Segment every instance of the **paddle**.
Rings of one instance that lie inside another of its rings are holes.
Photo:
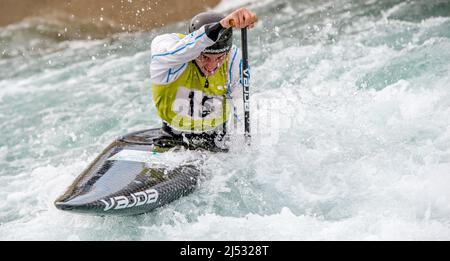
[[[248,55],[247,32],[247,28],[242,28],[241,31],[242,56],[243,63],[242,68],[243,80],[242,78],[243,84],[243,92],[244,114],[244,131],[245,141],[247,145],[250,145],[251,140],[250,127],[250,105],[249,101],[250,99],[249,86],[250,88],[249,81],[250,79],[248,61]],[[231,27],[235,27],[235,23],[234,20],[230,20]]]
[[[250,98],[249,87],[249,82],[250,78],[248,66],[248,56],[247,33],[247,28],[243,28],[241,31],[242,53],[243,65],[242,64],[243,74],[243,91],[244,113],[244,117],[245,123],[244,121],[245,130],[244,134],[247,145],[250,145],[251,140],[250,127],[250,106],[249,102]]]

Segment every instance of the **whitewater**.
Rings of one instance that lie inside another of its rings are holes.
[[[251,95],[252,147],[236,147],[226,154],[210,154],[202,168],[205,174],[192,194],[144,215],[128,217],[102,217],[71,214],[57,210],[52,203],[104,148],[117,137],[129,132],[161,126],[151,97],[150,66],[150,43],[157,34],[172,32],[186,33],[187,21],[146,32],[116,34],[105,39],[69,40],[62,37],[70,28],[63,24],[30,20],[0,28],[0,184],[0,240],[450,240],[450,5],[449,1],[315,0],[245,1],[245,4],[260,17],[257,26],[249,32],[249,57],[251,73]],[[226,11],[243,3],[239,1],[223,1],[215,10]],[[240,45],[239,32],[235,31],[235,44]]]

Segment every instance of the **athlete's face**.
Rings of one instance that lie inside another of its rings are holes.
[[[228,52],[224,52],[226,53],[212,54],[206,54],[202,53],[196,58],[196,62],[200,69],[203,73],[204,75],[209,76],[213,75],[217,70],[219,68],[220,68],[225,61],[228,54]]]

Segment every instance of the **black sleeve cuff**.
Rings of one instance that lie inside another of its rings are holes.
[[[219,33],[224,29],[225,29],[219,22],[215,23],[207,24],[205,26],[205,32],[208,37],[209,38],[215,42],[216,42],[219,36]]]

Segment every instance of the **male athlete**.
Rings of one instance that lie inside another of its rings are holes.
[[[154,38],[151,45],[151,64],[152,96],[159,116],[163,122],[162,129],[164,134],[185,143],[197,145],[201,147],[227,149],[223,139],[233,123],[235,127],[237,121],[242,121],[241,113],[243,106],[242,66],[241,51],[232,43],[233,37],[232,27],[239,29],[254,28],[257,18],[254,13],[245,8],[240,8],[226,16],[213,12],[204,12],[197,15],[190,22],[188,35],[174,33],[161,35]]]

